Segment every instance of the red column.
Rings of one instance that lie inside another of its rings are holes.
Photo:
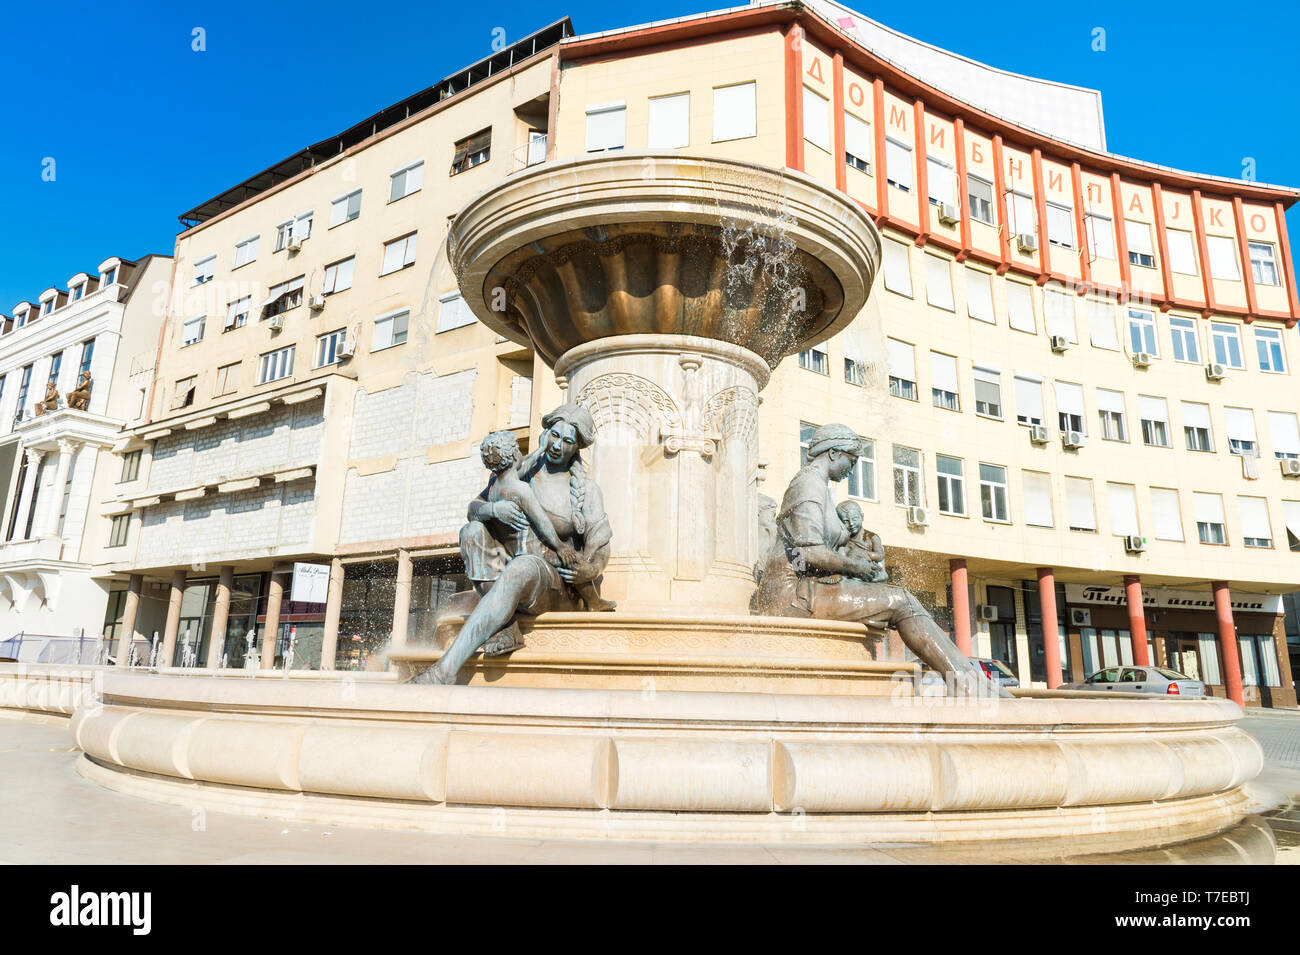
[[[1139,666],[1150,666],[1151,662],[1148,651],[1148,639],[1144,611],[1143,592],[1139,575],[1126,575],[1124,579],[1132,645],[1132,656],[1135,664]]]
[[[1045,657],[1045,666],[1048,688],[1056,688],[1062,684],[1062,662],[1060,658],[1058,617],[1054,576],[1052,567],[1038,568],[1040,604]]]
[[[951,586],[952,590],[952,608],[957,648],[964,656],[972,656],[971,618],[967,567],[965,559],[950,559]]]
[[[1244,700],[1240,660],[1233,617],[1231,608],[1228,583],[1223,581],[1215,581],[1212,585],[1219,631],[1219,642],[1222,652],[1223,674],[1228,697],[1239,705],[1244,705]]]

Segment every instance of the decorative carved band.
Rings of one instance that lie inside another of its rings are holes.
[[[680,428],[682,423],[681,413],[674,399],[662,388],[648,379],[630,373],[608,373],[594,378],[584,386],[574,401],[592,415],[598,434],[605,429],[622,427],[631,430],[635,436],[646,442],[654,441],[656,428],[660,433]]]

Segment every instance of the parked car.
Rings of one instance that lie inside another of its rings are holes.
[[[972,662],[982,669],[984,673],[989,679],[1003,687],[1020,687],[1019,679],[1006,663],[996,659],[970,658]]]
[[[1085,681],[1064,685],[1061,689],[1084,690],[1099,690],[1187,697],[1206,697],[1205,684],[1170,668],[1153,666],[1122,666],[1106,668],[1091,675]]]

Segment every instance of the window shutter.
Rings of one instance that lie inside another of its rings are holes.
[[[1041,472],[1023,471],[1023,492],[1026,523],[1033,526],[1053,527],[1050,475]]]
[[[1230,439],[1240,441],[1256,442],[1257,438],[1252,410],[1225,406],[1224,410],[1227,434]]]
[[[1199,403],[1182,402],[1181,407],[1183,422],[1185,427],[1210,429],[1210,418],[1208,405]]]
[[[1120,347],[1115,321],[1115,314],[1111,303],[1085,299],[1084,306],[1088,321],[1091,344],[1095,347],[1118,351]]]
[[[1272,533],[1265,499],[1256,497],[1238,497],[1239,512],[1241,523],[1242,536],[1259,540],[1272,539]]]
[[[1295,413],[1271,411],[1267,413],[1273,449],[1274,453],[1287,454],[1300,454],[1300,429],[1297,424],[1297,417]]]
[[[1075,324],[1074,305],[1072,297],[1063,292],[1045,289],[1043,298],[1048,334],[1054,336],[1062,336],[1072,343],[1077,343]]]
[[[1067,506],[1070,527],[1086,530],[1095,530],[1096,526],[1092,495],[1091,483],[1089,479],[1068,477],[1065,480],[1067,499]]]
[[[675,95],[651,98],[649,102],[647,143],[650,148],[679,148],[689,145],[689,92]]]
[[[713,141],[720,141],[752,137],[756,135],[756,85],[752,82],[714,89]]]
[[[1044,416],[1042,390],[1041,382],[1019,377],[1014,380],[1017,415],[1042,420]]]
[[[912,189],[914,173],[911,148],[892,139],[886,139],[886,163],[888,179],[908,189]]]
[[[996,322],[993,309],[990,274],[976,269],[964,268],[966,293],[968,305],[968,312],[971,318],[991,323]]]
[[[1125,219],[1125,232],[1129,251],[1131,252],[1153,256],[1152,238],[1150,226],[1148,224]]]
[[[1183,538],[1178,492],[1172,489],[1151,488],[1151,499],[1156,539],[1181,542]]]
[[[830,104],[826,98],[808,87],[803,86],[804,138],[813,144],[829,152],[831,148],[830,131]]]
[[[1290,535],[1300,541],[1300,502],[1290,501],[1283,501],[1283,508],[1284,522]]]
[[[1097,401],[1099,410],[1124,415],[1124,402],[1123,393],[1104,389],[1097,389]]]
[[[913,382],[916,380],[914,353],[914,346],[909,344],[892,339],[887,339],[889,371],[890,376]]]
[[[931,352],[931,387],[957,394],[958,390],[956,359],[952,356]]]
[[[1005,285],[1007,298],[1009,321],[1012,328],[1031,333],[1036,333],[1036,325],[1034,316],[1031,287],[1022,283],[1008,280]]]
[[[912,296],[912,287],[909,255],[907,246],[893,239],[885,239],[883,253],[885,287],[889,290],[910,297]]]
[[[1112,533],[1118,536],[1138,535],[1139,531],[1134,486],[1126,484],[1107,483],[1107,489]]]
[[[1076,384],[1057,381],[1055,385],[1055,392],[1058,409],[1061,412],[1082,417],[1086,414],[1085,410],[1082,386]]]
[[[869,124],[851,114],[845,113],[845,148],[846,152],[862,160],[870,162],[872,156],[872,138]]]
[[[946,259],[928,253],[924,255],[927,298],[929,304],[950,311],[955,311],[951,278],[951,263]]]
[[[1193,492],[1195,517],[1198,523],[1225,524],[1222,498],[1216,494]]]
[[[1146,396],[1139,396],[1140,419],[1168,423],[1167,405],[1165,399]]]
[[[1195,275],[1199,274],[1197,268],[1192,236],[1190,232],[1170,228],[1166,233],[1171,270],[1182,274]]]

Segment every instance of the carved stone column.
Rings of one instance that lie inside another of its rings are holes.
[[[25,452],[27,467],[21,492],[18,503],[17,520],[15,528],[15,534],[18,539],[26,539],[26,525],[28,521],[44,455],[43,451],[28,448]]]
[[[42,512],[38,517],[38,527],[33,531],[36,537],[50,537],[59,534],[59,519],[70,468],[80,447],[78,443],[61,439],[58,443],[58,454],[54,482],[46,501],[42,507]]]

